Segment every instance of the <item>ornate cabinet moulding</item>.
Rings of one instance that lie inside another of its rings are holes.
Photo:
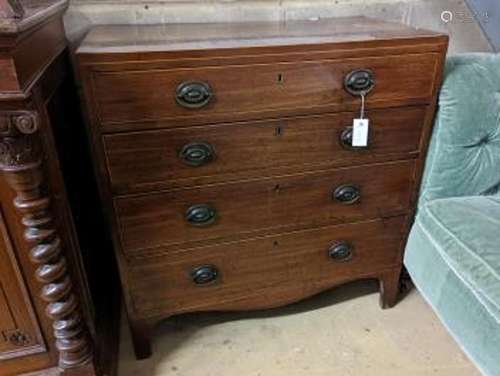
[[[0,17],[4,19],[19,19],[23,17],[25,13],[22,5],[20,1],[18,0],[3,0],[0,4]]]
[[[92,353],[86,326],[81,313],[77,296],[74,290],[73,279],[67,266],[64,245],[55,226],[51,211],[51,197],[45,193],[42,163],[43,159],[39,134],[39,114],[35,111],[0,112],[0,169],[10,187],[16,194],[14,205],[21,218],[24,229],[24,239],[29,245],[29,258],[36,267],[35,278],[40,285],[40,296],[46,304],[45,315],[52,321],[53,333],[59,353],[59,367],[70,368],[84,364],[92,358]]]
[[[86,157],[72,152],[83,142],[75,137],[82,121],[78,111],[78,99],[71,70],[68,47],[62,16],[68,5],[69,0],[0,0],[0,194],[1,202],[0,213],[4,214],[6,232],[12,239],[12,258],[8,259],[8,253],[0,251],[0,273],[5,293],[0,296],[0,307],[11,307],[17,319],[0,315],[0,374],[8,376],[34,373],[74,376],[89,376],[116,375],[117,318],[120,310],[114,260],[109,256],[93,258],[109,240],[103,229],[93,229],[93,238],[82,240],[98,215],[92,208],[97,206],[98,198],[91,177],[91,166],[84,163]],[[8,276],[10,269],[19,271],[20,281]],[[113,301],[101,301],[100,294],[113,296]],[[76,199],[71,193],[81,189],[86,192]],[[25,286],[26,300],[19,298],[21,286]],[[97,272],[102,265],[106,265],[106,276]],[[100,286],[100,278],[106,278],[106,289]],[[70,138],[65,132],[70,124],[72,134]]]
[[[39,163],[40,147],[38,142],[36,142],[36,133],[39,127],[39,117],[37,113],[32,111],[15,111],[11,112],[0,112],[0,169],[6,171],[25,169],[34,163]]]
[[[41,1],[33,0],[0,0],[0,32],[5,33],[18,33],[23,31],[55,14],[64,11],[68,5],[69,1],[67,0],[45,0]]]

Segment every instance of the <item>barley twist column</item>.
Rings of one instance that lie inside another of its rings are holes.
[[[47,303],[45,313],[52,322],[56,348],[59,352],[59,365],[63,368],[70,368],[82,365],[93,357],[86,326],[82,316],[65,256],[64,248],[54,223],[50,208],[50,195],[44,183],[44,172],[42,166],[42,150],[39,135],[39,122],[37,113],[30,111],[14,111],[16,112],[0,113],[0,168],[8,184],[15,192],[14,206],[20,214],[22,224],[25,228],[24,237],[30,249],[29,259],[37,266],[35,276],[40,285],[40,296]]]

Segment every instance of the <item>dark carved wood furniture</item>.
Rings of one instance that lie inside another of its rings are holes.
[[[444,35],[364,18],[348,18],[311,22],[130,26],[100,26],[91,31],[76,52],[87,106],[93,153],[104,206],[112,231],[137,357],[150,355],[150,334],[155,323],[166,317],[185,312],[259,309],[277,306],[296,301],[345,282],[363,278],[380,279],[382,307],[391,307],[396,301],[405,237],[413,212],[449,39]],[[360,117],[363,93],[366,97],[366,115],[371,121],[368,147],[353,147],[353,119]]]
[[[105,235],[98,229],[93,230],[95,243],[81,242],[82,232],[78,227],[91,218],[98,222],[98,214],[85,211],[81,208],[92,207],[92,182],[82,182],[83,177],[91,177],[90,164],[84,169],[84,162],[71,163],[73,168],[83,168],[77,173],[62,174],[62,170],[75,155],[73,138],[82,130],[77,98],[67,54],[62,15],[67,6],[67,1],[45,0],[47,1],[2,2],[0,9],[0,285],[0,375],[38,374],[42,375],[101,375],[113,373],[114,349],[117,345],[110,340],[113,327],[107,320],[119,305],[119,299],[107,295],[106,300],[113,303],[106,305],[96,292],[96,284],[102,284],[100,275],[91,280],[92,274],[105,272],[103,266],[107,266],[106,286],[100,288],[100,293],[117,295],[113,275],[113,260],[103,255],[98,261],[93,254],[106,251]],[[70,195],[82,197],[70,208]],[[66,189],[80,188],[86,195],[76,191],[68,195]],[[71,180],[66,186],[65,177]]]

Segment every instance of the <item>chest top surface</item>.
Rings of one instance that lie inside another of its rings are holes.
[[[148,52],[176,52],[201,50],[239,49],[244,48],[330,44],[337,44],[357,42],[368,42],[391,41],[395,43],[411,40],[442,37],[442,34],[422,29],[418,29],[396,23],[392,23],[363,17],[347,17],[307,21],[265,22],[190,24],[128,25],[108,25],[98,26],[91,30],[76,53],[81,54],[127,53]]]

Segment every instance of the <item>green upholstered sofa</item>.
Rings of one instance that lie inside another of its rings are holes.
[[[500,55],[488,54],[468,54],[450,58],[447,63],[444,82],[440,96],[438,112],[427,159],[416,218],[409,237],[405,255],[405,264],[417,288],[435,311],[454,338],[485,375],[500,375]]]

